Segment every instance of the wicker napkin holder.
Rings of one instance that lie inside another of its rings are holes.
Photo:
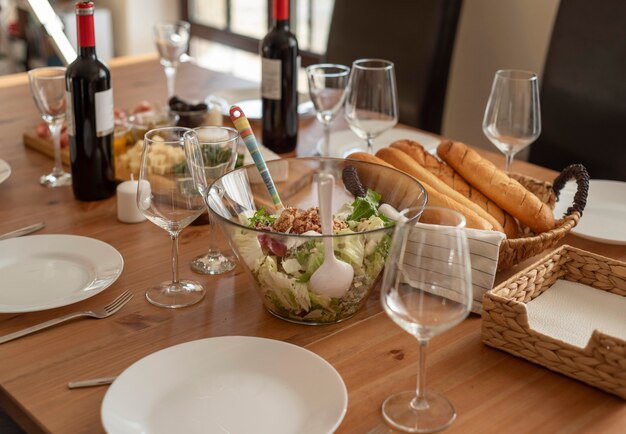
[[[549,289],[558,278],[581,283],[603,291],[626,297],[626,263],[564,245],[536,263],[513,276],[483,296],[482,324],[482,339],[485,344],[508,352],[616,395],[626,400],[626,341],[594,330],[586,347],[582,349],[532,330],[529,326],[526,304]]]
[[[543,202],[553,209],[562,189],[568,181],[575,180],[577,184],[577,191],[572,205],[561,219],[557,221],[555,228],[549,231],[539,234],[535,234],[527,227],[520,224],[521,236],[513,239],[505,239],[500,247],[497,270],[499,271],[507,269],[550,248],[555,246],[559,240],[569,233],[577,224],[582,215],[586,202],[589,185],[589,176],[585,167],[580,164],[574,164],[565,168],[557,177],[552,184],[519,174],[511,174],[511,176],[539,198]]]

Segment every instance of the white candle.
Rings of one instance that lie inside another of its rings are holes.
[[[138,181],[134,180],[131,174],[131,180],[120,183],[117,187],[116,194],[117,192],[117,216],[120,221],[126,223],[137,223],[146,220],[145,216],[141,212],[138,207],[136,199],[137,195]]]

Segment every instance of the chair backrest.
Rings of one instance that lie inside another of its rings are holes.
[[[401,123],[440,134],[448,76],[462,0],[335,0],[327,47],[326,61],[350,66],[353,61],[362,58],[382,58],[394,62],[398,89],[399,119]]]
[[[626,180],[626,3],[622,0],[603,0],[599,2],[584,0],[562,0],[560,4],[553,30],[542,79],[541,89],[542,131],[538,140],[531,146],[530,161],[559,170],[571,163],[583,163],[592,178]]]

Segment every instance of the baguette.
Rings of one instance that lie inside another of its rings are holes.
[[[424,183],[428,184],[440,193],[449,197],[472,211],[483,219],[487,221],[493,230],[504,232],[503,228],[495,218],[477,205],[447,185],[415,161],[406,153],[396,148],[383,148],[377,152],[377,156],[391,163],[402,170],[406,171],[405,168],[410,168],[410,174]],[[397,165],[402,164],[404,168]]]
[[[518,182],[511,178],[504,172],[495,167],[495,165],[461,142],[444,142],[437,148],[438,155],[464,177],[469,183],[477,188],[486,196],[492,200],[502,208],[536,233],[541,233],[553,229],[555,224],[552,210]]]
[[[371,188],[380,193],[387,203],[393,203],[397,209],[409,208],[421,202],[426,194],[416,187],[413,177],[401,171],[382,160],[370,154],[362,152],[350,154],[347,158],[352,160],[356,160],[368,163],[375,163],[394,169],[390,175],[386,170],[383,176],[379,170],[370,170],[369,165],[361,164],[357,166],[358,175],[363,184]]]
[[[481,217],[472,210],[446,195],[441,193],[429,184],[419,179],[413,167],[419,165],[400,151],[392,148],[386,148],[379,151],[376,155],[381,154],[379,159],[383,159],[387,163],[421,181],[428,195],[428,202],[430,205],[443,207],[452,209],[462,214],[466,219],[467,227],[485,230],[492,230],[493,226],[486,220]],[[355,158],[353,153],[349,158]],[[368,155],[367,159],[373,157]]]
[[[390,146],[401,150],[410,156],[421,165],[450,187],[479,206],[491,215],[502,227],[507,238],[515,238],[518,234],[518,225],[514,218],[477,189],[468,184],[466,180],[450,166],[444,163],[424,149],[422,145],[414,141],[405,139],[393,142]]]

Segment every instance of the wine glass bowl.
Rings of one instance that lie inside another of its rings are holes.
[[[42,67],[28,71],[29,82],[33,98],[42,118],[47,124],[53,140],[54,154],[55,163],[52,172],[40,178],[40,183],[45,186],[50,187],[55,187],[71,185],[71,175],[63,170],[60,153],[60,138],[62,126],[66,116],[66,88],[65,75],[66,69],[61,67]]]
[[[482,125],[484,134],[506,157],[505,170],[509,173],[515,154],[531,144],[539,137],[541,130],[541,123],[538,78],[534,72],[518,70],[499,70],[495,74]]]
[[[337,64],[317,64],[309,66],[305,70],[309,85],[309,92],[310,98],[314,105],[317,119],[323,124],[324,130],[324,144],[321,154],[326,157],[330,156],[330,127],[337,113],[343,105],[350,72],[350,68],[346,66]]]
[[[449,209],[427,206],[421,214],[419,224],[397,223],[390,254],[387,260],[381,291],[381,300],[383,308],[392,321],[418,340],[420,347],[420,354],[417,390],[402,392],[390,396],[383,403],[382,410],[385,420],[395,428],[408,432],[434,432],[446,428],[455,420],[456,413],[451,403],[441,395],[425,388],[425,366],[426,347],[431,338],[460,323],[469,314],[472,300],[471,268],[467,240],[464,232],[465,220],[461,214]],[[416,212],[410,209],[407,216]]]
[[[168,99],[174,96],[175,92],[175,78],[177,68],[187,50],[190,36],[190,23],[183,21],[165,21],[155,24],[154,29],[154,40],[160,57],[160,61],[164,68],[167,80],[168,94]]]
[[[173,112],[166,107],[162,107],[147,111],[136,113],[128,117],[127,123],[135,142],[144,138],[145,134],[152,129],[167,127],[176,126],[179,120],[179,115]]]
[[[233,128],[222,126],[208,126],[195,129],[185,136],[185,150],[189,168],[193,176],[195,188],[199,191],[202,197],[206,198],[209,185],[216,179],[233,169],[237,159],[237,148],[239,140],[239,133]],[[195,258],[190,264],[193,271],[203,274],[208,274],[212,275],[225,273],[233,269],[236,264],[236,259],[231,256],[224,255],[216,246],[215,239],[216,234],[214,231],[210,238],[209,250],[207,254]],[[208,211],[211,227],[215,227],[210,211]]]
[[[172,239],[172,281],[165,281],[146,290],[146,299],[154,305],[170,308],[185,307],[199,302],[205,295],[205,289],[197,282],[178,279],[178,237],[181,231],[200,215],[206,209],[201,195],[196,190],[185,160],[184,143],[184,135],[190,129],[177,127],[153,129],[145,135],[140,168],[137,196],[137,205],[144,216],[153,223],[167,231]]]
[[[373,154],[373,140],[384,132],[394,127],[398,121],[397,96],[394,65],[391,61],[379,59],[362,59],[353,62],[348,87],[345,106],[345,118],[351,130],[360,138],[366,141],[367,145],[366,152]],[[345,155],[363,149],[350,149],[343,154]]]

